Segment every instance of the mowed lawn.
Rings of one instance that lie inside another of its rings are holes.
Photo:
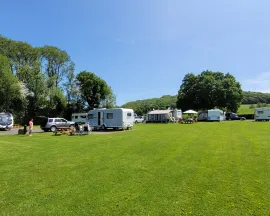
[[[31,137],[14,135],[0,137],[0,215],[133,215],[237,215],[270,215],[270,122],[235,121],[217,123],[197,123],[192,125],[170,124],[144,124],[138,125],[131,131],[102,135],[93,134],[88,136],[75,137],[63,136],[54,136],[50,133],[42,134],[35,134]]]

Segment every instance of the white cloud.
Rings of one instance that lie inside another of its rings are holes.
[[[265,72],[255,75],[253,79],[248,79],[243,81],[242,84],[244,90],[252,91],[256,91],[261,92],[270,93],[270,72]]]

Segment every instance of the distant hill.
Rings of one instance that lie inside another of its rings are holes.
[[[152,98],[143,100],[131,101],[121,106],[124,108],[131,108],[139,115],[146,114],[149,110],[154,109],[167,109],[168,107],[175,108],[176,106],[177,95],[165,95],[159,98]],[[252,92],[248,91],[244,91],[244,98],[242,103],[245,104],[252,104],[265,103],[270,104],[270,93]]]

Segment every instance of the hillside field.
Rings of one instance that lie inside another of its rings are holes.
[[[256,104],[254,104],[254,106],[255,108],[254,108],[250,109],[250,106],[252,105],[248,104],[242,104],[239,109],[238,108],[237,114],[254,114],[255,109],[256,107]],[[270,106],[269,104],[268,107]]]
[[[36,133],[31,137],[14,135],[0,137],[0,203],[1,215],[114,215],[261,215],[270,215],[270,144],[269,122],[233,121],[234,122],[182,124],[137,124],[133,130],[111,134],[94,134],[86,136],[52,136],[52,133]]]

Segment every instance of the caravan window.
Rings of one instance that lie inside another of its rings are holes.
[[[127,113],[127,116],[130,117],[132,116],[132,113]]]
[[[257,111],[258,114],[263,114],[263,111]]]
[[[84,114],[83,116],[79,116],[82,118],[86,118],[86,116]]]
[[[88,114],[88,119],[93,119],[94,117],[94,115],[92,114]]]
[[[76,120],[77,118],[78,120],[78,116],[74,116]]]
[[[113,113],[107,113],[107,119],[113,119]]]

